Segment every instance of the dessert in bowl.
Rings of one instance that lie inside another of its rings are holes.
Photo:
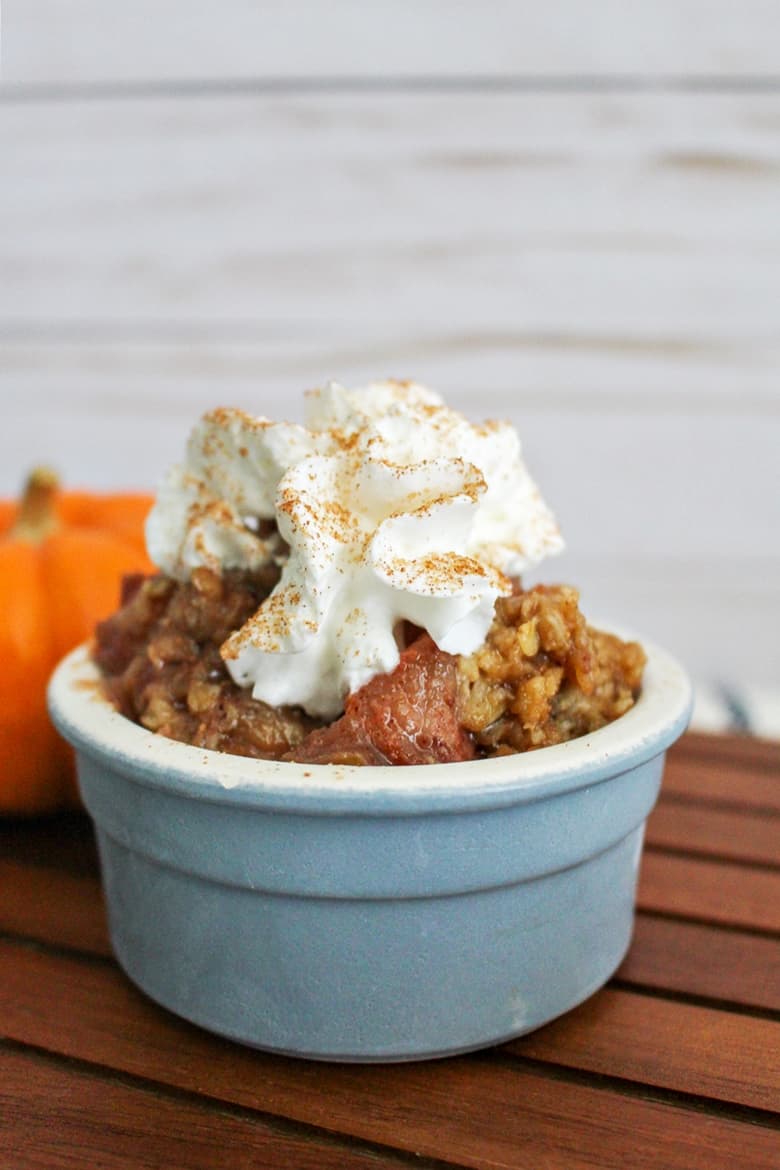
[[[185,462],[166,477],[148,524],[148,544],[161,575],[128,585],[124,608],[58,668],[49,690],[52,717],[77,750],[82,797],[96,824],[113,945],[125,970],[150,996],[189,1019],[247,1044],[296,1055],[343,1060],[415,1059],[478,1048],[528,1031],[579,1003],[609,978],[629,946],[644,823],[658,793],[665,751],[687,724],[691,693],[685,674],[666,652],[587,626],[570,587],[521,588],[519,573],[562,545],[554,521],[521,461],[516,434],[502,423],[472,427],[420,386],[386,382],[355,393],[332,386],[312,396],[306,428],[259,420],[235,411],[213,411],[194,430]]]

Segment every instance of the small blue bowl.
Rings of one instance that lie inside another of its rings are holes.
[[[575,1006],[604,984],[619,965],[630,943],[644,826],[660,787],[665,750],[685,729],[691,710],[691,689],[685,673],[667,653],[644,643],[649,659],[638,704],[616,722],[586,737],[535,752],[476,762],[403,768],[320,766],[258,761],[199,749],[149,733],[117,713],[101,694],[98,674],[84,646],[66,657],[49,685],[50,711],[59,730],[76,748],[82,798],[96,825],[112,942],[119,962],[133,981],[157,1002],[207,1029],[258,1048],[309,1058],[368,1062],[430,1058],[476,1049],[522,1035]]]

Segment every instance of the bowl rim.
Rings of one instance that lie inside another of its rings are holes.
[[[686,729],[692,709],[692,686],[685,670],[667,651],[641,638],[647,657],[642,690],[635,705],[612,723],[586,736],[530,752],[468,762],[404,766],[317,765],[252,759],[183,744],[147,730],[120,714],[101,691],[99,670],[91,658],[90,643],[84,643],[67,655],[54,671],[47,690],[50,714],[59,731],[75,748],[138,784],[206,801],[312,813],[394,813],[485,808],[541,799],[600,781],[633,768],[662,753]]]

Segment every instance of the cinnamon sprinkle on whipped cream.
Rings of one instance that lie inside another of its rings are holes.
[[[223,644],[221,652],[233,680],[273,706],[300,705],[311,714],[331,719],[340,712],[346,695],[399,663],[396,629],[405,619],[426,630],[442,650],[469,655],[483,642],[493,616],[496,598],[511,592],[510,579],[564,546],[554,520],[523,463],[518,435],[507,422],[470,423],[432,391],[414,383],[387,381],[350,391],[334,383],[306,395],[305,425],[277,423],[226,407],[209,412],[194,426],[184,460],[165,477],[146,527],[150,557],[166,575],[185,581],[195,568],[254,570],[275,562],[281,566],[280,583],[252,617]]]

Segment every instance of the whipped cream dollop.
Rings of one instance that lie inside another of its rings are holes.
[[[203,416],[190,435],[184,462],[168,472],[146,525],[150,558],[168,575],[185,580],[196,567],[254,570],[275,561],[281,566],[280,582],[254,615],[220,649],[233,680],[272,705],[301,705],[311,714],[331,719],[342,711],[345,696],[399,663],[397,628],[404,619],[426,630],[443,651],[468,655],[482,643],[491,622],[496,598],[511,591],[510,579],[564,546],[555,522],[523,463],[518,435],[507,422],[470,423],[430,390],[416,384],[387,381],[350,391],[335,383],[307,394],[305,424],[279,423],[222,407]]]

